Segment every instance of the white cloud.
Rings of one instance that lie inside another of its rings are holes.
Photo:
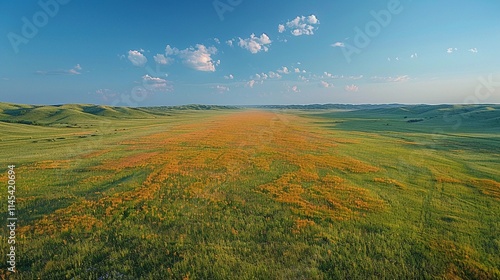
[[[342,42],[337,42],[331,45],[333,47],[345,47],[345,44]]]
[[[135,66],[140,67],[144,66],[147,62],[147,58],[139,51],[135,50],[130,50],[128,53],[128,58],[131,63]]]
[[[169,57],[168,59],[165,55],[161,54],[158,54],[153,57],[156,63],[158,64],[165,65],[169,63]]]
[[[179,53],[179,49],[175,48],[175,47],[173,48],[169,45],[167,45],[165,49],[165,52],[167,56],[172,55],[177,55]]]
[[[346,91],[351,92],[355,92],[359,91],[359,87],[353,84],[351,85],[346,85],[344,89]]]
[[[83,68],[82,68],[79,63],[72,68],[68,70],[57,70],[45,71],[39,70],[35,72],[35,74],[42,75],[80,75]]]
[[[78,65],[75,65],[72,69],[68,70],[68,74],[74,75],[78,75],[81,74],[82,66],[81,68],[80,64],[76,64]]]
[[[288,91],[291,92],[297,93],[301,92],[297,85],[292,85],[294,86],[288,87]]]
[[[269,48],[265,45],[269,45],[272,42],[268,36],[264,33],[259,37],[255,36],[255,34],[251,34],[250,37],[245,39],[239,38],[239,42],[238,45],[242,48],[246,49],[252,53],[253,54],[255,54],[261,51],[263,51],[267,52]]]
[[[410,80],[411,78],[407,75],[402,75],[393,77],[392,76],[384,77],[374,76],[370,78],[372,81],[377,82],[405,82]]]
[[[311,15],[307,17],[307,20],[309,24],[319,24],[319,21],[315,15]]]
[[[412,53],[410,57],[413,59],[414,58],[418,58],[418,54],[416,53],[413,54]]]
[[[214,87],[213,87],[218,93],[222,93],[221,94],[230,90],[229,87],[227,87],[222,85],[218,85]]]
[[[276,71],[279,73],[286,74],[287,74],[291,73],[290,72],[288,68],[284,66],[280,69]]]
[[[213,72],[216,70],[215,67],[220,64],[220,60],[214,61],[211,56],[212,55],[216,54],[217,50],[215,47],[208,47],[208,48],[201,44],[197,44],[195,48],[191,47],[183,50],[178,51],[178,55],[183,59],[183,63],[189,67],[199,71]]]
[[[458,51],[458,49],[456,48],[448,48],[447,51],[447,53],[452,53],[456,51]]]
[[[265,72],[259,73],[258,73],[252,76],[251,79],[255,80],[259,80],[261,81],[269,79],[279,79],[283,76],[278,73],[273,71],[269,71],[268,73],[263,73]],[[277,70],[280,71],[282,70]]]
[[[146,89],[153,92],[158,91],[163,92],[172,90],[171,89],[171,87],[167,84],[167,80],[155,77],[152,77],[148,75],[144,75],[142,78],[142,83],[145,89]]]
[[[318,28],[313,25],[319,25],[320,23],[316,16],[315,15],[311,15],[306,17],[304,16],[298,16],[294,19],[287,22],[285,25],[279,25],[277,30],[281,33],[285,31],[285,26],[286,25],[287,28],[291,29],[291,34],[295,36],[308,35],[313,35],[316,28]]]
[[[217,38],[212,39],[218,44],[220,44],[220,40]]]
[[[230,39],[232,40],[227,40],[226,43],[228,45],[231,47],[233,46],[234,39]]]
[[[278,27],[278,31],[279,33],[283,33],[285,30],[285,26],[283,24],[279,24]]]
[[[334,87],[334,85],[330,83],[324,81],[320,81],[320,86],[324,88],[330,88]]]
[[[468,50],[473,53],[478,53],[478,52],[477,48],[472,48]]]
[[[334,78],[334,77],[331,73],[325,72],[322,74],[326,77],[330,78]]]
[[[250,86],[248,87],[253,88],[254,84],[255,86],[256,81],[255,80],[251,80],[247,82],[247,86]]]
[[[271,79],[275,78],[273,79],[280,79],[282,76],[279,74],[275,72],[271,71],[269,71],[268,74],[269,78]]]
[[[234,76],[231,74],[229,75],[224,76],[225,79],[230,79],[230,80],[234,79]]]

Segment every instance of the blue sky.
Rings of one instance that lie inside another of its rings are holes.
[[[119,1],[40,0],[36,1],[1,1],[0,10],[0,101],[34,104],[88,103],[122,106],[153,106],[197,103],[202,104],[297,104],[330,103],[500,103],[500,30],[500,1],[430,0],[415,1],[407,0],[345,1],[296,0],[282,1],[247,0]]]

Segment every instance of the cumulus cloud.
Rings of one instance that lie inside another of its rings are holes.
[[[179,53],[179,49],[178,49],[174,47],[169,46],[171,45],[167,45],[165,49],[165,54],[168,56],[173,55],[177,55]]]
[[[278,30],[280,33],[284,32],[288,27],[292,35],[296,36],[307,35],[313,35],[315,29],[318,28],[314,26],[321,24],[315,15],[311,15],[309,16],[298,16],[294,19],[287,22],[285,25],[281,24],[278,26]]]
[[[211,56],[217,53],[217,49],[214,47],[207,47],[198,43],[195,48],[191,47],[183,50],[177,51],[178,55],[183,59],[183,63],[189,67],[196,70],[200,71],[213,72],[216,70],[215,67],[220,64],[220,61],[214,61]],[[173,50],[175,54],[175,50]]]
[[[73,67],[73,68],[65,70],[52,70],[48,71],[40,70],[36,71],[35,74],[40,75],[80,75],[81,73],[82,68],[79,63]]]
[[[225,79],[229,79],[230,80],[234,79],[234,76],[231,74],[224,76]]]
[[[161,78],[153,77],[148,75],[144,75],[143,77],[142,75],[142,83],[145,89],[155,92],[157,91],[162,92],[169,91],[171,90],[171,86],[169,86],[167,80]]]
[[[232,40],[228,40],[227,39],[226,44],[231,47],[233,46],[234,39],[230,39]]]
[[[346,85],[344,88],[345,91],[351,92],[355,92],[359,91],[359,87],[353,84],[351,85]]]
[[[247,86],[251,88],[253,88],[254,84],[255,86],[256,81],[255,80],[251,80],[247,82]]]
[[[447,53],[452,53],[456,51],[458,51],[458,49],[456,48],[448,48],[447,51]]]
[[[268,36],[264,33],[259,37],[255,36],[255,34],[251,34],[250,37],[245,39],[239,38],[239,42],[238,44],[240,47],[245,49],[249,51],[253,54],[255,54],[262,51],[267,52],[269,48],[268,47],[267,45],[271,44],[272,42]]]
[[[217,38],[212,39],[218,44],[220,44],[220,40]]]
[[[478,53],[478,52],[477,48],[472,48],[468,50],[473,53]]]
[[[280,69],[276,71],[279,73],[286,74],[287,74],[291,73],[290,72],[288,68],[284,66]]]
[[[169,63],[170,58],[169,58],[162,54],[158,54],[153,57],[156,63],[158,64],[165,65]]]
[[[135,66],[140,67],[144,66],[147,62],[147,58],[143,55],[141,51],[134,50],[130,50],[128,53],[128,60]]]
[[[412,55],[411,53],[410,58],[415,59],[413,58],[418,58],[418,54],[416,53],[413,54]]]
[[[286,29],[284,25],[283,24],[279,24],[278,27],[278,31],[279,33],[283,33]]]

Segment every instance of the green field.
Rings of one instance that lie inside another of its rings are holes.
[[[0,275],[6,279],[500,279],[500,105],[421,105],[349,110],[332,109],[238,108],[194,105],[168,108],[124,108],[88,105],[35,106],[0,103],[0,182],[7,185],[7,165],[16,165],[16,274],[7,271],[8,228],[1,228],[0,253],[5,258],[0,265]],[[7,187],[1,191],[0,209],[7,224]]]

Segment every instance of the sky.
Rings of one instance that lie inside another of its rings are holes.
[[[371,1],[331,0],[182,0],[176,1],[64,0],[14,1],[4,0],[0,2],[0,102],[31,104],[57,104],[78,103],[120,106],[157,106],[191,104],[245,105],[338,103],[347,104],[379,104],[383,103],[426,104],[500,103],[500,1],[486,0],[375,0]]]

